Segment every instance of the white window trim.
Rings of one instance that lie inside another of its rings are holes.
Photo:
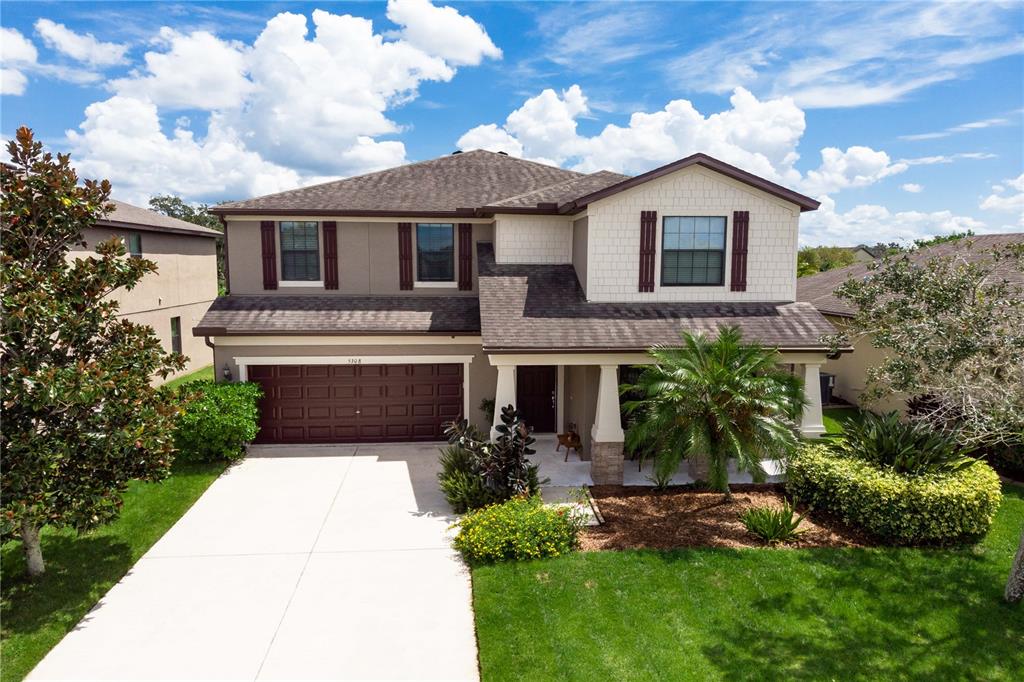
[[[278,278],[278,287],[297,287],[324,288],[323,280],[314,281],[306,280],[283,280],[283,250],[281,242],[281,222],[316,222],[318,249],[319,272],[323,277],[325,264],[322,221],[306,219],[302,220],[293,217],[275,221],[275,231],[276,266]]]
[[[324,288],[324,282],[321,280],[317,281],[297,280],[282,280],[278,282],[278,286],[287,288],[290,287]]]
[[[443,288],[445,289],[458,287],[458,281],[417,281],[414,284],[414,288]]]
[[[413,254],[414,280],[414,288],[458,288],[458,275],[459,249],[457,229],[457,223],[420,221],[412,224],[413,240],[412,248]],[[453,279],[449,281],[419,281],[418,262],[418,229],[419,224],[430,225],[451,225],[453,242]]]

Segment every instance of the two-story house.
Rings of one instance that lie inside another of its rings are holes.
[[[218,299],[193,333],[212,339],[219,374],[264,385],[260,442],[299,443],[441,440],[444,423],[464,415],[483,429],[489,425],[479,406],[483,398],[517,406],[537,433],[556,432],[572,422],[583,436],[595,483],[621,482],[624,451],[618,392],[620,370],[650,361],[644,350],[652,345],[677,343],[680,330],[713,333],[724,325],[739,325],[748,340],[775,346],[806,381],[808,404],[801,429],[808,435],[823,433],[818,370],[827,357],[819,338],[833,328],[811,304],[795,302],[797,234],[800,212],[817,209],[817,201],[698,153],[634,178],[607,172],[585,174],[479,150],[213,208],[225,221],[231,296]]]
[[[184,353],[189,359],[186,367],[174,376],[179,376],[211,364],[213,360],[212,349],[201,339],[188,333],[201,319],[218,294],[216,247],[216,239],[222,235],[216,231],[119,201],[111,201],[115,209],[89,229],[82,231],[86,246],[75,245],[69,254],[71,258],[87,256],[94,253],[97,244],[115,237],[122,239],[129,257],[147,258],[157,264],[157,273],[146,275],[132,291],[118,290],[113,293],[119,304],[118,314],[134,322],[152,327],[166,351]]]

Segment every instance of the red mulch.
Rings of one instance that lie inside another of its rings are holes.
[[[589,490],[604,520],[603,525],[587,527],[581,535],[581,548],[587,551],[641,548],[668,549],[687,547],[765,547],[764,542],[746,530],[739,516],[746,508],[758,506],[782,507],[784,498],[781,485],[734,485],[732,501],[726,502],[722,493],[696,490],[688,487],[671,488],[661,491],[639,486],[594,486]],[[839,526],[822,515],[807,514],[801,526],[805,531],[796,541],[782,546],[799,548],[816,547],[849,547],[870,544],[865,538]]]

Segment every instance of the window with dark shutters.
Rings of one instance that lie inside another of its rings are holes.
[[[324,260],[324,289],[338,289],[338,260],[337,237],[337,225],[336,221],[325,221],[323,224]]]
[[[641,211],[640,229],[639,292],[654,292],[654,280],[656,249],[656,233],[657,211]]]
[[[399,255],[399,275],[400,289],[405,290],[409,290],[413,289],[413,274],[412,251],[411,223],[398,223]]]
[[[264,290],[270,290],[277,289],[277,270],[275,236],[275,225],[274,221],[261,221],[261,242],[262,252],[263,286]]]
[[[747,256],[749,229],[749,211],[735,211],[733,215],[733,240],[731,264],[731,291],[746,291],[747,279]]]
[[[458,261],[459,265],[458,272],[458,289],[462,291],[469,291],[473,289],[472,280],[472,225],[468,223],[459,223]]]

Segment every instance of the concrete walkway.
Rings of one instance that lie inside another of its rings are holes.
[[[437,445],[364,446],[254,447],[246,460],[228,470],[33,671],[30,680],[271,679],[428,679],[475,680],[478,676],[469,574],[448,545],[447,529],[453,518],[436,485]]]

